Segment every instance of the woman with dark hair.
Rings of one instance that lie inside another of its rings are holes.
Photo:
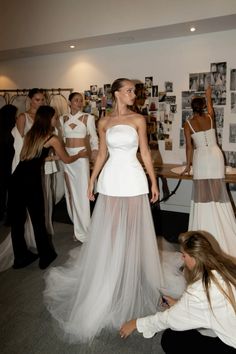
[[[228,256],[222,251],[214,237],[207,232],[201,231],[190,231],[179,235],[179,242],[185,265],[185,276],[187,283],[187,287],[181,298],[177,300],[167,296],[163,297],[162,304],[166,310],[163,312],[158,312],[154,315],[129,321],[122,326],[120,330],[120,334],[122,338],[126,338],[136,329],[143,334],[144,337],[149,338],[153,337],[155,333],[165,330],[163,334],[161,344],[166,354],[175,354],[179,353],[183,354],[196,353],[217,353],[224,354],[236,353],[236,263],[235,259]]]
[[[113,82],[111,89],[114,100],[113,112],[99,120],[99,151],[90,180],[88,191],[89,200],[94,200],[94,183],[99,174],[97,190],[99,194],[93,213],[86,243],[78,251],[65,267],[55,268],[48,272],[46,279],[45,301],[51,314],[60,324],[70,342],[91,340],[100,333],[103,328],[112,329],[118,329],[123,322],[137,314],[145,314],[156,310],[158,304],[159,292],[162,282],[162,275],[157,244],[148,197],[149,190],[146,175],[136,155],[138,146],[151,183],[151,203],[156,202],[159,194],[147,140],[146,123],[142,116],[129,109],[133,104],[135,97],[135,86],[131,80],[123,78]]]
[[[199,229],[207,231],[214,235],[224,251],[232,256],[236,256],[236,224],[234,212],[226,189],[225,180],[225,171],[224,158],[221,150],[217,144],[216,138],[214,113],[211,96],[211,88],[210,85],[206,91],[206,99],[201,97],[196,97],[192,99],[193,116],[185,122],[184,129],[186,144],[187,167],[183,173],[190,173],[191,163],[193,170],[193,188],[190,212],[189,226],[188,230],[195,230]],[[204,112],[207,107],[207,113]]]
[[[11,235],[14,254],[14,263],[13,268],[17,269],[25,267],[34,261],[39,257],[39,268],[44,269],[56,258],[56,254],[49,238],[45,224],[44,197],[42,185],[41,172],[43,164],[48,155],[49,149],[53,148],[58,157],[65,163],[71,163],[77,159],[87,155],[83,151],[73,156],[68,155],[58,137],[54,133],[54,129],[57,120],[54,108],[47,106],[40,106],[36,113],[34,123],[28,133],[26,134],[20,156],[20,161],[11,177],[9,192],[9,207],[11,222]],[[24,235],[24,229],[27,209],[29,213],[33,227],[36,244],[38,252],[38,255],[31,252],[27,247]]]
[[[90,222],[90,203],[87,196],[87,192],[90,175],[89,159],[80,159],[71,164],[67,164],[64,166],[65,188],[65,192],[67,208],[68,213],[74,226],[74,240],[79,241],[83,243],[86,239],[86,236]],[[98,137],[96,131],[94,115],[83,113],[83,95],[77,92],[72,92],[69,96],[70,113],[60,117],[60,121],[62,128],[62,133],[65,143],[65,148],[68,154],[72,156],[81,150],[87,147],[87,143],[91,149],[91,161],[95,161],[98,149]]]

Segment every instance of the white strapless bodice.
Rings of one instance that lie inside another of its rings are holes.
[[[108,148],[109,157],[100,174],[97,186],[97,191],[102,194],[112,196],[135,196],[148,193],[148,185],[145,173],[140,163],[137,158],[138,140],[138,135],[136,129],[129,125],[116,125],[106,130],[106,140]]]

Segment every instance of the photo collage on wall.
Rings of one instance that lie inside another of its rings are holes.
[[[163,90],[159,90],[159,85],[153,82],[153,76],[145,76],[144,81],[134,80],[136,89],[136,99],[135,104],[132,109],[146,117],[147,122],[148,140],[151,147],[158,147],[158,141],[161,140],[165,142],[164,146],[166,150],[173,150],[173,136],[172,127],[175,115],[177,112],[176,97],[173,93],[173,82],[169,81],[164,82]],[[212,97],[215,114],[217,141],[222,148],[222,141],[223,137],[225,106],[230,103],[231,113],[236,113],[236,69],[230,69],[230,102],[226,102],[226,84],[227,62],[215,62],[210,64],[210,72],[192,73],[189,74],[189,91],[182,91],[182,109],[179,138],[179,148],[185,148],[185,141],[183,128],[184,122],[192,116],[191,101],[194,96],[200,96],[205,97],[205,92],[209,84],[212,86]],[[85,100],[85,112],[93,114],[97,120],[101,117],[110,112],[112,108],[111,84],[104,84],[102,88],[95,85],[91,85],[89,90],[84,92]],[[236,144],[236,121],[230,121],[229,130],[228,143]],[[232,161],[233,152],[225,151],[226,164],[236,165],[236,155],[233,164]]]
[[[182,129],[184,122],[192,116],[191,101],[192,97],[200,96],[205,97],[205,91],[210,84],[212,88],[212,99],[215,112],[216,125],[217,139],[220,146],[222,146],[223,129],[224,117],[224,107],[226,104],[226,82],[227,62],[221,62],[217,63],[210,63],[210,72],[194,73],[189,73],[189,91],[182,92]],[[180,134],[180,147],[185,147],[182,144],[182,139]]]
[[[222,143],[224,123],[224,108],[226,105],[226,84],[227,62],[210,63],[210,72],[198,73],[193,73],[189,74],[189,91],[182,91],[182,128],[185,121],[191,117],[192,113],[190,105],[192,97],[199,95],[200,96],[205,96],[205,91],[210,83],[212,90],[212,97],[215,116],[217,139],[220,146],[222,147]],[[230,69],[230,113],[235,114],[236,112],[236,69]],[[223,151],[225,158],[225,165],[236,168],[236,151]],[[228,143],[232,144],[236,144],[236,121],[234,120],[229,123],[229,130]],[[185,146],[185,142],[183,134],[183,128],[180,131],[180,146],[181,148]],[[230,185],[230,189],[231,189],[236,187]]]
[[[147,123],[148,142],[151,148],[158,149],[158,140],[165,140],[165,150],[172,150],[172,121],[173,123],[175,113],[177,112],[176,97],[172,94],[173,90],[173,83],[167,80],[164,84],[165,89],[159,93],[158,85],[153,85],[153,76],[146,76],[143,82],[134,80],[136,89],[136,96],[135,105],[131,109],[145,116]],[[104,84],[102,88],[100,88],[96,85],[90,85],[90,90],[84,91],[85,104],[84,111],[94,115],[97,121],[111,111],[112,105],[111,84]]]
[[[165,150],[172,150],[173,146],[172,141],[172,125],[174,118],[174,116],[177,111],[176,100],[176,96],[172,95],[173,89],[173,83],[167,80],[164,84],[164,91],[159,91],[158,85],[153,85],[153,76],[146,76],[144,82],[145,83],[136,82],[136,104],[138,108],[138,112],[142,114],[146,117],[147,121],[148,138],[149,144],[154,150],[155,146],[158,150],[158,140],[165,140]]]

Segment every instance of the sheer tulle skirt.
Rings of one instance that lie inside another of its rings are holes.
[[[163,285],[160,261],[149,203],[147,195],[143,195],[135,197],[108,197],[100,194],[93,213],[91,225],[88,234],[88,241],[80,247],[73,250],[69,261],[62,267],[52,268],[45,274],[46,286],[44,294],[46,304],[53,317],[57,319],[67,338],[70,342],[83,341],[88,341],[100,333],[103,328],[118,329],[124,321],[156,312],[159,299],[159,290]]]
[[[189,225],[189,230],[205,230],[211,233],[216,239],[223,250],[227,253],[235,257],[236,257],[236,222],[234,212],[227,192],[225,183],[223,179],[205,179],[201,180],[193,180],[193,191],[191,203]]]

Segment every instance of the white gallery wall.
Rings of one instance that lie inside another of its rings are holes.
[[[173,124],[173,151],[165,151],[163,145],[159,145],[165,163],[185,163],[185,150],[179,148],[179,131],[181,127],[181,92],[189,89],[189,73],[210,72],[210,63],[227,62],[227,103],[224,109],[224,127],[223,146],[224,150],[236,151],[236,144],[229,144],[228,140],[229,134],[229,122],[236,122],[236,114],[230,113],[230,92],[229,87],[230,69],[236,69],[236,47],[235,42],[236,30],[221,32],[148,42],[143,43],[108,47],[83,51],[76,51],[69,53],[43,56],[0,62],[0,89],[19,89],[36,87],[51,88],[72,88],[77,91],[83,91],[88,89],[94,84],[101,87],[119,77],[126,77],[143,81],[146,76],[153,76],[153,84],[159,86],[159,91],[164,91],[164,81],[173,81],[173,95],[176,95],[177,110]],[[180,188],[175,196],[162,207],[170,210],[188,212],[191,193],[191,182],[183,181]],[[169,181],[171,190],[176,183],[177,181]]]

